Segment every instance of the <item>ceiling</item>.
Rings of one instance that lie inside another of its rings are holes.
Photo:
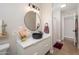
[[[77,8],[78,4],[79,3],[66,3],[66,7],[62,8],[61,9],[62,12],[70,11]],[[65,4],[65,3],[64,2],[64,4]]]

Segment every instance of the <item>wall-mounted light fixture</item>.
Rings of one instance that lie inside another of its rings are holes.
[[[64,5],[61,5],[61,9],[62,8],[66,7],[66,4],[62,4]]]
[[[29,3],[28,6],[35,9],[39,11],[40,9],[35,5],[31,3]]]

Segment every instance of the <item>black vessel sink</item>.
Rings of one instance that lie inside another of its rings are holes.
[[[32,36],[34,39],[41,39],[43,34],[42,32],[37,32],[39,33],[33,33]]]

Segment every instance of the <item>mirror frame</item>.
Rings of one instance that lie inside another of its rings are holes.
[[[41,26],[41,20],[40,16],[39,11],[35,10],[32,9],[32,11],[31,9],[29,10],[25,13],[24,19],[24,23],[27,28],[31,31],[36,31],[38,29],[36,24],[36,29],[34,30],[29,29],[25,23],[25,17],[27,13],[31,11],[34,12],[38,15],[40,23],[39,29]]]

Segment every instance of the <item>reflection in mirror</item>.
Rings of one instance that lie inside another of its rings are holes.
[[[26,13],[24,19],[25,26],[26,26],[29,30],[34,31],[40,27],[40,20],[39,16],[36,12],[30,11]]]

